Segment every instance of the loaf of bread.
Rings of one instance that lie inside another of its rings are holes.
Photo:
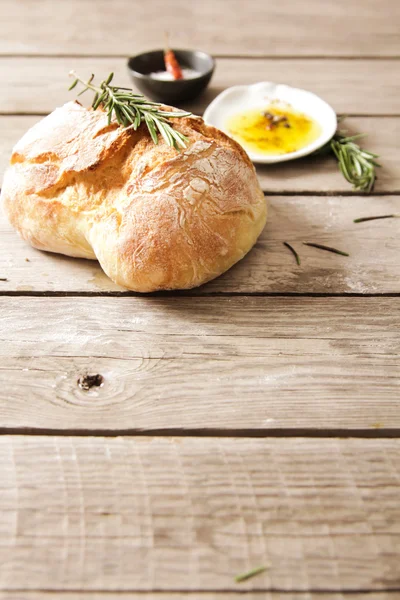
[[[175,118],[172,125],[189,139],[187,148],[180,152],[166,144],[162,139],[155,146],[145,125],[141,125],[137,131],[122,128],[116,123],[107,124],[106,115],[100,110],[87,110],[76,102],[70,102],[52,113],[29,130],[15,146],[2,188],[3,203],[10,221],[24,239],[38,249],[99,261],[106,274],[115,282],[129,289],[141,292],[195,287],[221,274],[242,258],[254,245],[266,222],[266,204],[252,164],[242,148],[219,130],[206,126],[200,117]]]

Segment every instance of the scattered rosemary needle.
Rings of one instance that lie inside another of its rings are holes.
[[[168,119],[186,117],[192,114],[188,112],[176,111],[165,111],[161,109],[162,104],[149,101],[141,94],[134,94],[131,89],[110,85],[114,75],[113,72],[97,86],[92,83],[94,79],[93,73],[86,83],[72,70],[69,75],[75,78],[69,89],[74,89],[80,82],[85,88],[77,95],[79,96],[89,90],[95,93],[92,104],[94,111],[100,107],[107,113],[109,124],[114,116],[121,126],[137,130],[141,123],[145,123],[154,143],[158,145],[158,134],[160,134],[168,145],[177,149],[186,147],[187,137],[173,128]]]
[[[287,242],[283,242],[284,245],[291,251],[295,258],[297,265],[299,265],[299,267],[301,263],[300,258],[296,250]]]
[[[239,575],[235,577],[235,581],[236,583],[240,583],[246,581],[251,578],[267,570],[268,567],[264,566],[260,566],[260,567],[255,568],[245,573]]]
[[[344,256],[349,256],[349,254],[343,251],[331,247],[316,243],[303,242],[303,244],[308,246],[327,251]]]
[[[347,181],[352,184],[354,189],[368,193],[372,191],[376,178],[375,168],[382,166],[374,160],[379,157],[378,155],[362,149],[355,141],[366,135],[364,133],[351,136],[347,136],[345,131],[338,130],[331,140],[321,148],[315,152],[315,155],[322,155],[332,153],[335,155],[338,161],[340,170]],[[338,119],[339,122],[344,119]]]
[[[400,218],[400,215],[394,214],[390,214],[388,215],[381,215],[377,216],[365,217],[354,219],[353,223],[360,223],[368,221],[383,219],[394,218]]]

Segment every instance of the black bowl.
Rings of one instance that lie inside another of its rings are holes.
[[[175,55],[181,67],[193,69],[200,74],[195,78],[166,81],[153,78],[150,73],[165,70],[164,55],[164,50],[156,50],[139,54],[128,59],[128,69],[135,85],[143,94],[154,100],[173,105],[177,103],[195,99],[207,86],[215,69],[215,61],[211,56],[201,51],[191,50],[174,50]]]

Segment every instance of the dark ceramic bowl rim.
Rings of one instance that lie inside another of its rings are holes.
[[[215,60],[213,56],[201,50],[197,50],[180,48],[174,48],[173,51],[178,53],[181,52],[185,52],[189,54],[199,54],[206,58],[211,63],[209,68],[203,71],[199,72],[199,75],[185,80],[160,80],[164,84],[173,84],[178,83],[182,84],[183,81],[195,81],[204,77],[213,72],[215,68]],[[157,49],[155,50],[145,51],[127,58],[127,64],[129,71],[136,77],[141,79],[155,81],[155,80],[150,73],[142,73],[131,67],[131,60],[147,55],[163,53],[164,49]]]

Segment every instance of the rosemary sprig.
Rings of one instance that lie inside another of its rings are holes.
[[[316,243],[303,242],[304,245],[308,246],[327,251],[344,256],[349,256],[349,254],[343,251],[331,247]]]
[[[347,181],[352,184],[355,190],[363,191],[368,193],[372,191],[376,178],[375,168],[382,166],[374,160],[379,156],[363,149],[355,142],[366,134],[359,134],[351,136],[347,136],[345,131],[338,130],[331,140],[314,154],[319,155],[333,153],[336,157],[338,161],[340,170]]]
[[[347,137],[337,133],[331,143],[332,149],[338,160],[340,170],[347,181],[353,185],[354,189],[369,193],[373,188],[376,178],[375,167],[381,167],[375,160],[379,156],[371,152],[363,150],[354,141],[362,136],[363,134]]]
[[[297,265],[299,265],[300,267],[301,263],[300,258],[296,250],[287,242],[283,242],[284,245],[291,251],[295,258]]]
[[[168,145],[177,149],[186,147],[187,137],[174,129],[168,119],[190,116],[190,112],[172,111],[165,111],[160,109],[161,104],[149,101],[142,94],[135,94],[128,88],[110,85],[114,75],[113,72],[97,86],[92,83],[94,78],[93,73],[86,83],[72,70],[69,75],[75,78],[69,90],[74,89],[80,82],[85,88],[77,95],[80,96],[88,90],[95,92],[92,104],[94,110],[100,107],[107,113],[109,124],[114,116],[121,126],[137,130],[141,123],[145,123],[154,143],[158,145],[158,134],[160,134]]]
[[[264,566],[260,566],[260,567],[255,568],[250,571],[247,572],[239,575],[235,577],[235,581],[236,583],[240,583],[246,581],[251,578],[267,570],[268,567]]]
[[[390,214],[388,215],[381,215],[377,216],[365,217],[354,219],[353,223],[360,223],[375,220],[385,219],[392,218],[400,218],[400,215],[396,214]]]

